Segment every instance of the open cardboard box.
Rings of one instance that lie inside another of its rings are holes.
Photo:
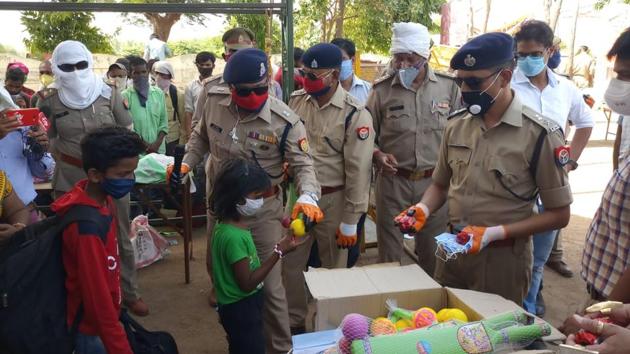
[[[430,307],[438,311],[443,308],[459,308],[466,313],[470,321],[475,321],[513,310],[525,311],[515,303],[497,295],[468,290],[442,287],[417,265],[400,266],[396,264],[380,264],[366,267],[346,269],[324,269],[305,272],[306,283],[315,303],[315,313],[313,319],[313,331],[321,331],[338,327],[344,316],[350,313],[359,313],[371,318],[387,315],[386,299],[395,299],[401,308],[416,309],[423,307]],[[563,335],[553,327],[551,335],[543,339],[547,341],[565,340]]]

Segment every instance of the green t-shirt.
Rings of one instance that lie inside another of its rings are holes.
[[[233,264],[245,258],[249,259],[250,270],[254,270],[260,267],[260,263],[252,237],[251,233],[247,230],[242,229],[230,224],[221,223],[217,223],[213,230],[212,247],[213,282],[216,290],[217,299],[219,304],[225,305],[239,301],[255,293],[262,288],[262,283],[258,285],[257,289],[249,293],[242,291],[238,285],[233,269]]]

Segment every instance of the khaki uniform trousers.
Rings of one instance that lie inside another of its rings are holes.
[[[527,295],[531,279],[533,259],[533,248],[532,237],[515,239],[514,244],[510,246],[489,246],[476,255],[461,255],[447,262],[438,259],[436,266],[435,278],[441,285],[450,287],[467,289],[497,294],[513,301],[520,306]]]
[[[266,352],[274,354],[287,353],[292,346],[286,297],[286,293],[282,281],[282,264],[278,262],[264,280],[264,285],[263,289],[265,298],[263,318],[263,322],[266,341]],[[263,207],[252,217],[242,219],[250,229],[259,258],[263,262],[272,256],[274,247],[283,236],[284,232],[281,222],[283,214],[282,198],[280,194],[264,199]],[[208,212],[208,244],[207,253],[208,269],[211,270],[211,245],[215,219]]]
[[[394,218],[402,211],[420,201],[425,191],[432,183],[431,177],[413,181],[402,177],[382,174],[377,175],[376,196],[377,231],[379,262],[399,262],[402,256],[403,248],[403,235],[394,223]],[[446,231],[448,218],[447,213],[447,203],[430,215],[424,227],[415,237],[415,254],[417,255],[419,264],[427,274],[433,276],[435,268],[436,256],[435,258],[436,244],[434,237]]]
[[[117,236],[119,255],[121,262],[120,274],[121,288],[124,301],[134,301],[140,298],[138,291],[137,273],[135,263],[135,258],[132,243],[130,239],[130,223],[129,219],[130,207],[130,197],[129,194],[120,199],[113,199],[116,210],[117,226],[118,231]],[[61,191],[54,191],[55,200],[65,193]]]
[[[308,239],[295,250],[283,259],[283,272],[289,307],[289,314],[291,327],[299,327],[304,326],[307,313],[307,297],[304,274],[313,243],[317,241],[319,257],[323,268],[345,268],[347,264],[347,250],[338,248],[336,241],[336,232],[342,219],[346,193],[342,190],[322,196],[318,203],[324,214],[324,220],[314,226],[308,235]]]

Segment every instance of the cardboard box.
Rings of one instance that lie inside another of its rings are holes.
[[[359,313],[371,318],[387,315],[386,299],[395,299],[400,307],[410,309],[417,309],[421,307],[431,307],[437,311],[443,308],[459,308],[466,313],[470,321],[475,321],[513,310],[525,311],[515,303],[497,295],[468,290],[449,288],[443,288],[417,265],[397,266],[387,264],[360,268],[321,270],[305,272],[306,283],[315,303],[315,313],[313,319],[313,331],[319,331],[337,328],[346,314]],[[565,336],[552,327],[552,334],[544,339],[548,341],[563,340]]]

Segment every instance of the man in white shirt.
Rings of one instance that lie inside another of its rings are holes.
[[[549,58],[553,53],[553,31],[545,22],[531,20],[522,24],[520,29],[515,35],[517,45],[518,67],[513,76],[512,87],[523,103],[548,118],[558,123],[565,131],[570,119],[576,130],[570,145],[570,157],[564,166],[567,171],[571,171],[577,168],[577,162],[588,141],[594,124],[590,109],[584,102],[582,95],[575,85],[566,79],[554,73],[547,65]],[[534,235],[534,260],[532,281],[524,306],[530,312],[540,315],[544,314],[544,304],[539,294],[544,266],[548,259],[559,231],[556,230]],[[552,268],[565,277],[570,277],[574,274],[560,258]],[[543,205],[538,201],[539,212],[543,210]]]
[[[192,117],[195,110],[199,95],[203,89],[203,81],[212,76],[215,65],[216,58],[214,54],[206,51],[202,51],[197,54],[195,58],[195,64],[199,73],[199,77],[190,82],[185,89],[185,114],[187,122],[192,122]],[[186,128],[190,130],[190,127]]]
[[[617,131],[616,133],[613,151],[613,170],[617,170],[619,163],[630,151],[630,116],[626,117],[619,114]]]
[[[160,39],[159,35],[154,33],[155,34],[151,34],[149,41],[145,47],[144,58],[147,62],[153,59],[160,61],[164,60],[172,54],[170,49],[165,42]]]
[[[371,84],[359,78],[358,76],[354,75],[353,69],[355,62],[356,48],[354,42],[345,38],[335,38],[330,42],[340,48],[342,52],[342,64],[340,74],[340,80],[342,87],[363,104],[366,104],[371,88]]]

